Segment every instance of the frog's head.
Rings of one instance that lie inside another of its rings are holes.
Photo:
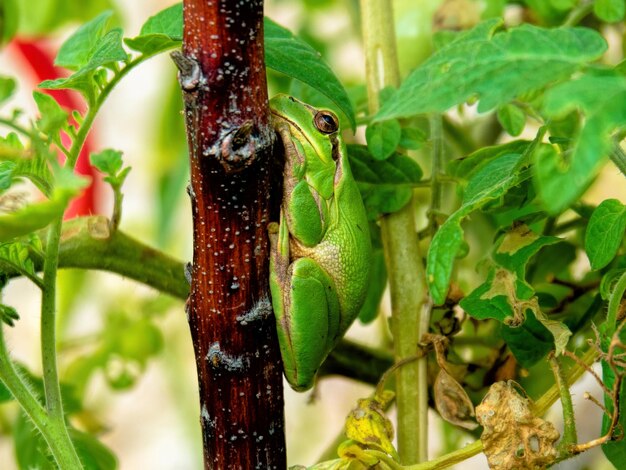
[[[304,166],[305,177],[308,183],[325,199],[331,198],[334,191],[334,179],[337,165],[337,161],[340,157],[340,146],[339,123],[337,116],[331,111],[326,109],[318,109],[287,95],[278,95],[270,101],[273,118],[284,122],[289,126],[292,142],[283,142],[286,146],[293,145],[295,151],[301,155]]]

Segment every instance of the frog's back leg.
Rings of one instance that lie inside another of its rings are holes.
[[[284,291],[282,302],[282,319],[277,313],[277,321],[287,322],[277,329],[286,378],[295,390],[306,390],[313,385],[316,372],[336,342],[339,336],[340,307],[334,284],[326,273],[316,262],[309,258],[299,258],[289,266],[290,288]],[[281,294],[272,290],[272,296]]]

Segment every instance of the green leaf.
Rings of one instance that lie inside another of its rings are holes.
[[[13,173],[17,165],[11,161],[0,161],[0,194],[8,189],[12,185],[13,181]]]
[[[607,46],[602,36],[593,30],[581,28],[567,28],[545,29],[526,24],[501,32],[495,33],[501,26],[501,20],[488,20],[478,25],[438,51],[407,77],[393,97],[382,107],[374,119],[383,120],[433,112],[443,112],[478,95],[479,99],[478,112],[485,112],[527,92],[541,88],[547,84],[569,76],[586,64],[601,57]]]
[[[181,40],[171,40],[168,36],[161,34],[152,34],[144,36],[138,36],[134,38],[124,38],[124,43],[133,50],[138,51],[146,55],[153,55],[172,49],[178,48],[181,44]]]
[[[539,146],[535,154],[535,176],[542,202],[549,211],[554,214],[562,212],[583,193],[598,173],[614,146],[612,135],[614,131],[626,125],[626,115],[623,104],[626,100],[626,77],[615,75],[598,75],[586,74],[576,80],[561,84],[546,93],[544,107],[546,114],[550,117],[561,117],[575,109],[579,109],[585,114],[585,123],[576,138],[570,155],[566,158],[558,153],[554,147],[546,145]]]
[[[462,300],[460,304],[463,309],[472,316],[479,319],[494,318],[511,327],[518,327],[526,323],[528,317],[527,312],[531,311],[536,320],[551,333],[554,339],[554,346],[558,354],[564,350],[571,335],[571,331],[561,322],[550,319],[544,314],[539,305],[533,288],[525,280],[527,262],[544,247],[562,241],[556,237],[540,236],[532,232],[525,225],[515,227],[498,240],[492,257],[497,265],[492,267],[486,281],[472,292],[469,296]]]
[[[560,238],[551,236],[540,236],[531,231],[526,225],[517,225],[503,236],[496,245],[493,255],[493,259],[499,265],[515,273],[523,281],[525,277],[526,266],[529,260],[539,252],[544,247],[558,243],[562,241]]]
[[[7,184],[10,185],[24,178],[30,179],[45,195],[49,195],[51,191],[51,186],[52,176],[49,169],[48,162],[49,153],[46,147],[42,148],[40,147],[33,153],[25,154],[23,146],[16,133],[12,132],[5,137],[0,137],[0,160],[5,160],[0,163],[0,193],[8,188]]]
[[[107,447],[90,434],[70,428],[69,433],[81,462],[86,470],[114,470],[118,468],[117,458],[108,447]]]
[[[106,149],[98,153],[92,153],[90,156],[90,163],[103,173],[114,176],[121,170],[123,164],[121,151],[110,149]]]
[[[20,318],[16,310],[12,307],[0,303],[0,322],[2,322],[9,326],[14,326],[14,322]]]
[[[529,141],[517,140],[510,142],[494,146],[484,147],[474,152],[468,156],[457,159],[450,162],[447,169],[450,175],[460,179],[468,180],[478,170],[491,161],[501,157],[507,154],[522,154],[527,148],[530,143]]]
[[[422,147],[422,146],[427,139],[425,132],[418,128],[403,127],[400,141],[399,145],[405,149],[410,150],[416,150]]]
[[[348,153],[351,169],[361,194],[369,219],[374,221],[380,214],[397,212],[410,201],[414,186],[422,179],[422,171],[418,164],[409,157],[399,154],[395,154],[385,160],[375,160],[364,145],[347,145]]]
[[[331,99],[348,118],[354,130],[356,126],[353,109],[345,90],[330,68],[317,52],[310,46],[295,36],[288,30],[269,19],[265,18],[264,22],[265,32],[265,42],[266,66],[276,71],[301,81],[314,88]]]
[[[58,78],[53,80],[45,80],[39,84],[39,88],[48,89],[73,89],[82,93],[89,104],[93,103],[95,98],[96,86],[93,78],[94,74],[92,70],[87,70],[83,69],[67,77]]]
[[[503,325],[501,331],[502,339],[505,341],[519,363],[526,368],[530,367],[539,361],[550,351],[554,349],[554,338],[550,333],[535,317],[532,312],[528,311],[526,317],[526,321],[520,326],[515,328]]]
[[[178,3],[161,11],[147,20],[142,27],[140,31],[140,36],[144,36],[157,34],[166,36],[172,40],[182,41],[183,37],[183,7],[182,3]]]
[[[521,154],[505,154],[483,166],[469,181],[461,207],[451,215],[437,231],[431,242],[427,257],[427,281],[434,304],[439,306],[445,302],[454,262],[462,245],[463,237],[463,231],[460,224],[469,213],[502,196],[513,186],[521,182],[516,168],[522,156]]]
[[[366,139],[368,148],[371,154],[378,160],[384,160],[393,154],[398,146],[402,135],[402,130],[400,124],[397,120],[389,120],[384,122],[369,124],[366,129]]]
[[[67,123],[68,113],[64,111],[54,98],[47,94],[36,91],[34,91],[33,96],[39,110],[41,116],[37,121],[37,125],[40,130],[46,134],[50,135],[54,135]]]
[[[53,462],[49,449],[42,436],[29,419],[21,412],[14,425],[13,432],[13,438],[17,463],[20,469],[54,470],[56,467]]]
[[[595,0],[593,7],[594,12],[597,17],[603,21],[608,22],[617,22],[622,20],[626,12],[625,0]]]
[[[12,96],[16,89],[16,83],[13,78],[4,76],[0,76],[0,104],[1,104],[8,100]]]
[[[24,469],[53,470],[57,467],[53,462],[51,455],[46,443],[41,434],[34,426],[30,420],[21,414],[16,423],[14,430],[14,438],[16,454],[19,467]],[[81,462],[86,470],[115,470],[117,466],[117,460],[113,453],[106,447],[89,434],[70,428],[69,433]]]
[[[31,250],[34,252],[41,251],[41,245],[38,237],[33,237],[28,241],[21,241],[4,243],[0,244],[0,272],[4,272],[8,270],[14,270],[24,276],[31,278],[37,278],[34,263],[31,257]]]
[[[498,120],[504,129],[509,135],[514,136],[520,135],[524,128],[526,121],[526,117],[524,111],[517,106],[510,104],[506,104],[498,108],[497,115]]]
[[[55,65],[67,68],[71,70],[78,70],[90,62],[94,52],[97,48],[100,41],[104,36],[108,22],[113,13],[112,11],[105,11],[90,21],[79,27],[61,46],[55,60]]]
[[[80,68],[86,70],[94,70],[98,67],[115,62],[128,60],[128,55],[122,45],[122,40],[123,32],[121,28],[116,28],[109,31],[97,42],[90,55],[89,61]]]
[[[68,171],[61,171],[57,176],[56,186],[51,198],[45,201],[28,205],[24,208],[10,214],[0,215],[0,242],[7,241],[45,227],[51,222],[62,215],[70,200],[84,187],[88,184],[88,180],[72,174]]]
[[[517,175],[516,168],[522,155],[513,153],[504,155],[497,159],[493,160],[476,172],[469,181],[463,196],[462,208],[466,208],[482,205],[487,201],[503,195],[517,180]]]
[[[592,269],[600,269],[609,264],[616,254],[624,239],[624,233],[626,229],[626,207],[619,201],[615,199],[609,199],[602,202],[594,211],[590,219],[586,230],[585,239],[585,250],[590,260]]]

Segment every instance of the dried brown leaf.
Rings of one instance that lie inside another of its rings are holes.
[[[513,381],[493,383],[481,404],[476,409],[478,422],[485,428],[481,438],[490,469],[495,470],[537,470],[546,468],[554,462],[557,456],[555,443],[559,438],[559,434],[552,424],[534,415],[532,402],[527,396],[520,394],[521,387]]]

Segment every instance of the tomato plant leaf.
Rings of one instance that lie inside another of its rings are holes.
[[[467,181],[476,172],[491,161],[507,154],[522,154],[531,142],[523,140],[517,140],[508,143],[485,147],[478,150],[465,157],[459,158],[450,162],[447,167],[448,173],[452,176]]]
[[[626,207],[619,201],[615,199],[609,199],[602,202],[594,211],[590,219],[586,230],[585,239],[585,250],[590,260],[592,269],[600,269],[609,264],[616,254],[624,238],[624,233],[626,229]]]
[[[424,143],[427,139],[425,132],[418,128],[403,127],[401,130],[401,137],[399,145],[405,149],[412,150],[416,150],[420,148]]]
[[[469,213],[502,196],[513,186],[521,182],[516,168],[522,156],[521,154],[505,154],[485,165],[473,175],[466,188],[462,204],[441,226],[433,238],[428,252],[426,273],[428,286],[434,303],[438,305],[444,304],[450,281],[454,261],[462,245],[463,236],[462,221]]]
[[[594,14],[603,21],[608,22],[617,22],[622,20],[626,12],[626,4],[624,0],[595,0],[593,7]]]
[[[368,148],[373,157],[379,160],[384,160],[394,153],[400,142],[402,134],[402,130],[400,124],[397,120],[390,120],[368,125],[366,129],[366,139]]]
[[[41,244],[38,237],[34,237],[28,242],[20,241],[4,243],[0,244],[0,270],[4,270],[9,269],[14,270],[29,278],[36,278],[36,273],[34,263],[31,257],[31,250],[36,251],[41,251]]]
[[[626,77],[617,75],[600,75],[586,74],[576,80],[561,84],[546,93],[544,109],[548,116],[558,118],[575,109],[579,109],[585,114],[585,121],[573,144],[571,155],[565,156],[557,153],[555,148],[547,145],[539,146],[535,153],[535,176],[542,202],[551,213],[560,213],[572,203],[588,186],[597,174],[614,146],[612,135],[613,131],[626,125],[626,115],[623,104],[626,100]]]
[[[301,81],[312,87],[331,99],[348,118],[354,130],[356,126],[353,108],[345,90],[331,69],[316,50],[284,28],[266,17],[264,22],[265,34],[265,42],[266,66],[276,71]]]
[[[385,160],[375,160],[364,145],[348,145],[348,154],[352,171],[360,191],[370,220],[375,219],[379,214],[396,212],[406,205],[410,200],[413,188],[422,179],[422,171],[418,164],[408,156],[395,154]]]
[[[514,136],[520,135],[524,128],[526,121],[526,116],[523,110],[517,106],[509,103],[499,107],[497,111],[497,118],[504,129],[509,135]]]
[[[33,92],[33,97],[38,108],[39,109],[40,117],[37,121],[37,127],[46,134],[53,136],[59,132],[59,131],[67,122],[68,113],[61,108],[61,107],[53,97],[47,94],[36,91]]]
[[[142,27],[138,36],[133,38],[126,38],[124,41],[129,47],[146,55],[151,55],[181,46],[183,27],[183,18],[182,3],[178,3],[159,12],[147,20]]]
[[[0,215],[0,242],[7,241],[45,227],[56,218],[61,216],[70,200],[84,187],[88,184],[88,180],[72,174],[68,171],[63,170],[57,173],[56,184],[51,198],[45,201],[34,203],[14,212],[8,214]]]
[[[0,304],[0,322],[1,322],[9,326],[14,326],[14,322],[19,319],[19,315],[15,309],[15,308],[8,306],[9,305]]]
[[[167,8],[148,18],[141,28],[140,32],[140,36],[145,36],[155,34],[165,35],[172,40],[182,41],[183,25],[183,7],[182,3],[177,3]]]
[[[502,25],[501,20],[487,20],[459,37],[436,52],[417,69],[410,74],[390,100],[384,104],[376,116],[375,120],[384,120],[434,112],[443,112],[476,96],[480,99],[478,111],[483,112],[505,103],[522,94],[539,88],[570,75],[582,66],[599,58],[608,47],[601,35],[590,29],[565,27],[552,29],[542,28],[526,24],[504,31],[496,32]]]
[[[90,62],[94,53],[105,33],[108,22],[113,13],[112,11],[105,11],[90,21],[79,27],[61,46],[55,60],[55,65],[67,68],[71,70],[78,70]]]
[[[90,156],[90,163],[100,171],[108,175],[116,175],[121,169],[123,165],[122,156],[122,152],[117,150],[110,149],[106,149],[98,153],[92,153]]]

